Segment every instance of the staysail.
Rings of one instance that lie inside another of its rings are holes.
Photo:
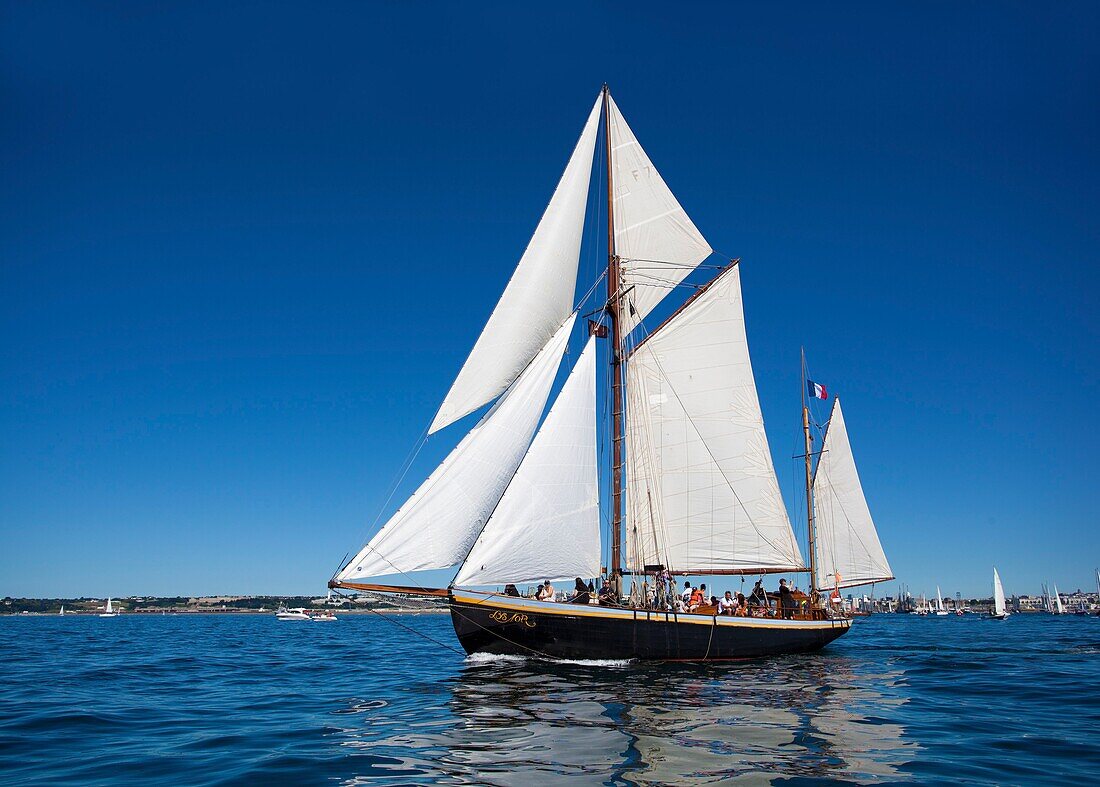
[[[825,588],[848,587],[893,579],[893,574],[883,550],[863,492],[848,436],[839,398],[835,398],[820,460],[815,471],[813,485],[817,555],[817,586]]]
[[[527,450],[542,413],[576,315],[570,315],[503,396],[363,549],[336,575],[336,581],[352,581],[372,577],[455,566],[461,562],[503,494]]]
[[[669,189],[626,122],[613,99],[609,98],[609,117],[615,252],[620,258],[621,288],[625,301],[622,316],[624,334],[628,333],[680,282],[701,262],[712,253],[712,249]]]
[[[662,564],[680,574],[783,572],[805,568],[790,524],[772,462],[750,360],[745,329],[738,267],[725,270],[634,350],[627,363],[627,463],[628,523],[635,570],[647,564]]]
[[[994,597],[994,614],[998,616],[1003,616],[1006,612],[1006,604],[1004,590],[997,570],[994,566],[993,573]]]
[[[491,401],[510,385],[573,309],[580,247],[601,104],[599,98],[593,107],[564,173],[511,279],[430,426],[429,433],[434,433]]]
[[[597,577],[600,570],[600,544],[597,465],[594,338],[590,338],[505,493],[455,579],[455,584],[469,586]]]

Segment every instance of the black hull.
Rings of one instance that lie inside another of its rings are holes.
[[[581,605],[543,603],[483,594],[461,592],[450,597],[450,610],[456,634],[466,652],[564,659],[665,660],[705,661],[741,659],[816,651],[846,633],[851,626],[848,620],[822,621],[793,621],[666,614],[641,610],[619,610]]]

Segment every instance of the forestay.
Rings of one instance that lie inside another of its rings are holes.
[[[545,405],[576,314],[570,315],[503,396],[374,537],[336,577],[337,581],[351,581],[371,577],[455,566],[461,562],[503,494],[530,443]]]
[[[805,570],[787,514],[773,467],[748,351],[737,266],[724,272],[643,343],[638,346],[627,365],[628,509],[634,569],[646,563],[662,563],[677,573],[746,572]]]
[[[621,278],[627,306],[622,315],[624,333],[629,332],[696,266],[712,253],[711,248],[665,183],[620,112],[614,100],[609,99],[615,252],[621,259]]]
[[[818,558],[817,563],[817,586],[824,588],[847,587],[892,579],[893,575],[883,550],[860,483],[838,397],[834,402],[820,460],[814,475],[813,490]]]
[[[594,577],[600,573],[600,545],[597,466],[594,338],[590,338],[514,477],[455,579],[455,584],[469,586]]]
[[[429,433],[434,433],[491,401],[508,387],[573,309],[580,248],[601,102],[597,100],[559,183],[511,279],[429,428]]]

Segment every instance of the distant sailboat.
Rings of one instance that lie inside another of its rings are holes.
[[[994,566],[993,573],[994,609],[991,618],[1002,620],[1009,616],[1006,606],[1005,597],[1000,577]]]
[[[1052,598],[1052,614],[1060,615],[1065,614],[1065,608],[1061,600],[1056,584],[1053,585],[1054,590]]]
[[[940,616],[945,616],[949,614],[944,606],[941,592],[939,586],[937,586],[937,598],[936,602],[935,615]]]
[[[59,614],[60,616],[64,616],[65,612],[65,608],[64,605],[62,605]]]
[[[109,597],[106,603],[105,611],[99,614],[99,617],[115,617],[119,614],[113,609],[112,603],[112,599]]]

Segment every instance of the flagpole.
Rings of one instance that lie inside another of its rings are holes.
[[[802,406],[803,425],[805,445],[805,474],[809,553],[810,563],[810,594],[811,610],[816,608],[818,597],[816,582],[816,568],[815,521],[813,501],[811,456],[812,448],[812,439],[810,428],[807,393],[808,389],[808,383],[804,347],[801,348]]]

